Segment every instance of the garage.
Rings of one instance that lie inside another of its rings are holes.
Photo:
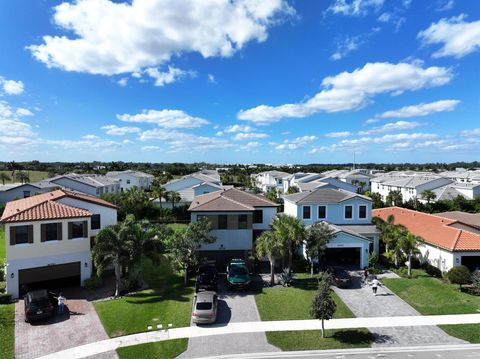
[[[358,247],[344,247],[340,248],[327,248],[325,254],[325,258],[328,265],[333,266],[354,266],[358,269],[360,267],[361,255],[361,249]]]
[[[49,289],[61,289],[70,286],[77,286],[81,285],[80,276],[80,262],[73,262],[64,264],[39,267],[19,270],[19,290],[20,296],[31,290],[44,288]]]
[[[462,256],[461,259],[461,264],[467,267],[471,270],[480,269],[480,256]]]

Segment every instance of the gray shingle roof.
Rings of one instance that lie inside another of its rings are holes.
[[[320,188],[307,192],[302,192],[284,196],[283,198],[288,201],[294,203],[310,204],[325,203],[338,203],[342,202],[351,198],[358,197],[366,200],[371,201],[371,199],[367,197],[351,192],[346,191],[339,189],[327,189]]]

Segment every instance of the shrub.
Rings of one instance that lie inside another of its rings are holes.
[[[288,273],[288,269],[284,269],[282,273],[280,273],[279,280],[282,286],[287,287],[289,287],[293,281],[292,275]]]
[[[425,264],[424,268],[427,274],[434,277],[441,278],[442,276],[442,271],[438,268],[432,265],[427,263],[428,264]]]
[[[102,286],[103,282],[102,278],[95,275],[92,275],[92,277],[84,281],[84,285],[87,289],[91,289],[98,288]]]
[[[472,274],[471,279],[472,277],[472,282],[473,288],[475,292],[480,294],[480,270],[476,269]]]
[[[373,252],[369,255],[368,260],[368,266],[373,269],[374,267],[375,269],[378,263],[378,257],[376,253],[377,252]]]
[[[0,304],[9,304],[11,301],[11,294],[3,293],[1,294],[0,295]]]
[[[417,257],[412,257],[411,260],[411,267],[414,269],[418,269],[422,267],[422,263],[420,261]]]
[[[0,264],[0,282],[6,281],[5,280],[5,270],[1,263]]]
[[[6,289],[6,282],[0,282],[0,294],[3,293],[5,293]]]
[[[302,272],[306,272],[310,270],[310,262],[307,260],[302,256],[294,256],[292,264],[292,271],[298,273]]]
[[[447,276],[448,280],[453,284],[458,284],[461,291],[462,285],[463,285],[471,283],[472,280],[470,271],[469,270],[466,266],[461,265],[459,266],[454,267],[448,271]]]
[[[369,273],[370,274],[375,275],[382,274],[385,272],[381,269],[377,268],[370,268],[368,269]]]
[[[402,277],[408,277],[408,269],[405,267],[401,267],[399,268],[394,270],[395,273]]]

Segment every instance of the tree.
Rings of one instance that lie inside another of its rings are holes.
[[[472,282],[471,274],[469,270],[466,266],[462,265],[458,266],[456,266],[452,268],[448,271],[447,276],[448,280],[453,284],[458,284],[460,290],[462,289],[462,285],[468,284]]]
[[[126,214],[133,214],[137,218],[142,218],[144,214],[148,209],[152,207],[152,204],[149,197],[147,193],[137,187],[133,187],[124,192],[119,195],[122,197],[122,203],[119,205],[123,207]]]
[[[15,178],[23,184],[23,183],[27,183],[30,182],[29,176],[28,173],[27,173],[23,171],[18,171],[15,176]]]
[[[437,196],[436,195],[432,190],[425,190],[421,192],[421,198],[427,201],[428,204],[430,204],[430,202],[435,200]]]
[[[272,228],[277,236],[284,242],[286,247],[288,251],[288,274],[290,275],[292,271],[293,254],[298,246],[302,244],[305,238],[305,227],[304,222],[300,219],[286,214],[280,213],[274,219],[272,223]]]
[[[326,246],[329,241],[334,238],[334,232],[326,222],[318,222],[307,228],[305,237],[306,251],[307,256],[310,260],[311,264],[311,276],[313,276],[314,259],[320,260],[320,258],[326,250]]]
[[[186,286],[188,279],[188,270],[198,264],[198,249],[202,243],[213,243],[216,239],[210,232],[212,227],[210,221],[206,218],[202,218],[194,222],[191,222],[187,227],[177,231],[166,240],[166,248],[169,255],[175,263],[177,267],[184,271],[184,281]]]
[[[412,233],[408,232],[404,235],[404,236],[400,237],[399,243],[399,247],[402,252],[404,253],[408,260],[408,275],[410,278],[411,274],[411,266],[412,268],[411,261],[413,256],[419,253],[419,251],[417,247],[418,243],[421,239],[421,237],[413,235]]]
[[[364,194],[372,199],[372,206],[375,210],[375,208],[380,208],[384,207],[384,204],[382,200],[382,196],[378,193],[374,192],[367,192]]]
[[[406,229],[404,226],[394,223],[395,219],[393,215],[389,215],[386,221],[378,217],[374,217],[372,221],[377,227],[380,231],[380,239],[385,245],[385,252],[393,251],[395,266],[398,266],[398,262],[399,256],[401,252],[399,245],[399,241],[406,233]]]
[[[272,188],[265,194],[266,198],[273,202],[277,203],[279,202],[278,193],[276,189],[274,188]]]
[[[152,193],[154,198],[158,198],[159,202],[159,206],[161,210],[162,208],[162,199],[164,199],[167,192],[165,188],[161,185],[153,187]]]
[[[299,188],[296,186],[289,186],[288,191],[287,189],[287,194],[292,194],[297,193],[299,192]]]
[[[474,271],[471,276],[472,282],[472,284],[476,293],[480,294],[480,270],[478,269]]]
[[[362,181],[360,181],[359,180],[358,185],[360,188],[360,193],[363,193],[364,191],[365,185],[366,187],[366,182]]]
[[[397,206],[401,205],[403,201],[403,197],[400,191],[398,190],[393,190],[395,191],[390,191],[386,199],[387,205],[392,206]]]
[[[0,172],[0,180],[1,180],[3,185],[5,185],[5,181],[10,181],[11,179],[8,175],[8,174],[4,172]]]
[[[270,264],[270,285],[273,286],[274,284],[274,276],[275,262],[277,258],[282,258],[285,254],[285,246],[283,241],[272,231],[265,231],[257,238],[256,243],[256,251],[257,257],[268,257]]]
[[[96,237],[96,242],[92,250],[92,257],[97,270],[98,277],[102,274],[107,267],[113,265],[115,273],[116,284],[115,291],[115,297],[119,296],[121,289],[121,271],[122,265],[126,265],[129,259],[129,247],[126,236],[125,228],[120,224],[108,226],[99,231]]]
[[[169,197],[172,204],[172,208],[175,208],[175,204],[179,202],[180,202],[181,198],[180,194],[178,192],[172,191],[171,191]]]
[[[331,286],[332,280],[330,275],[326,272],[322,272],[319,278],[319,283],[317,291],[313,299],[312,304],[310,309],[310,313],[311,317],[317,319],[321,320],[321,324],[322,328],[321,330],[322,338],[325,338],[324,321],[332,318],[336,310],[336,304],[331,294],[332,291]]]

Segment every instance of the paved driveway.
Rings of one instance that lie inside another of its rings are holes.
[[[417,311],[387,288],[383,286],[379,287],[376,297],[372,292],[370,285],[363,285],[360,273],[354,272],[350,272],[353,276],[353,282],[351,288],[341,289],[334,287],[334,290],[357,317],[371,317],[406,316],[421,315]],[[375,342],[372,346],[417,345],[446,344],[454,344],[467,343],[464,341],[450,336],[436,326],[420,326],[418,327],[398,327],[376,328],[369,328],[371,332],[375,335]]]
[[[269,344],[268,344],[265,333],[248,333],[244,334],[233,334],[194,338],[189,339],[188,349],[177,358],[181,359],[195,358],[220,355],[279,351],[279,349]],[[226,279],[222,277],[219,284],[219,299],[218,316],[216,324],[227,324],[231,322],[238,322],[261,321],[254,297],[250,292],[231,292],[226,289]]]
[[[97,341],[109,338],[103,327],[91,302],[84,299],[69,299],[67,295],[67,303],[70,313],[62,315],[57,315],[46,321],[27,323],[24,320],[24,304],[22,299],[15,304],[15,359],[28,359],[37,357],[72,347]],[[105,359],[117,358],[116,352],[109,352],[95,357]]]

